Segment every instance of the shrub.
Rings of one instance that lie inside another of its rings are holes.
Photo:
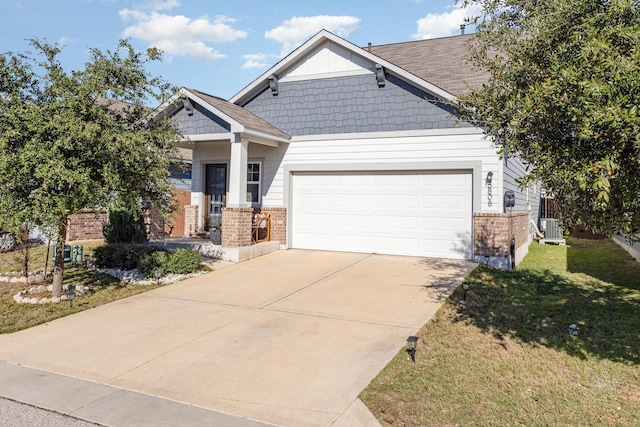
[[[125,270],[130,270],[135,268],[146,277],[153,277],[156,270],[160,270],[164,274],[186,274],[198,271],[201,267],[202,257],[198,251],[190,249],[179,249],[175,251],[170,251],[160,247],[130,244],[109,244],[95,248],[94,253],[96,265],[103,268],[117,268]]]
[[[94,258],[98,267],[109,268],[118,268],[126,270],[137,268],[139,260],[149,253],[156,251],[164,251],[162,249],[149,246],[130,244],[109,244],[98,247],[94,250]]]
[[[131,209],[117,209],[109,211],[109,216],[108,223],[104,225],[103,232],[106,243],[143,243],[145,236],[144,229],[140,218],[136,217]]]
[[[164,266],[167,262],[169,254],[163,250],[159,251],[156,251],[146,254],[140,258],[137,267],[138,271],[146,277],[153,277],[156,270],[160,270],[164,275],[165,271]]]
[[[176,274],[186,274],[194,272],[198,270],[202,260],[201,254],[197,251],[192,249],[179,249],[169,255],[163,269],[165,273]]]

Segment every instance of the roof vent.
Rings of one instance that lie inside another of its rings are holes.
[[[278,79],[276,75],[273,74],[268,77],[269,85],[271,91],[273,96],[277,96],[278,94]]]
[[[367,47],[368,52],[371,52],[372,44],[371,42],[368,42],[368,49]]]
[[[465,34],[465,30],[466,26],[465,24],[461,24],[460,27],[461,35],[464,35]]]
[[[379,88],[380,88],[384,87],[386,82],[385,79],[385,74],[384,69],[381,64],[375,64],[375,68],[376,80]]]

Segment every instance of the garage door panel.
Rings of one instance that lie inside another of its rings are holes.
[[[352,194],[347,193],[345,194],[337,194],[335,200],[338,205],[343,207],[356,206],[360,209],[374,208],[374,195],[369,195],[356,193]]]
[[[419,204],[419,197],[414,194],[395,194],[391,195],[385,195],[377,197],[377,206],[381,208],[396,208],[400,206],[408,208],[417,208]]]
[[[374,226],[374,218],[371,216],[363,215],[359,213],[354,213],[356,214],[344,215],[345,214],[335,216],[336,220],[336,225],[340,227],[348,227],[356,229],[359,228],[369,229]]]
[[[391,172],[319,173],[294,173],[292,181],[292,207],[291,212],[292,246],[298,248],[317,249],[470,259],[470,238],[472,218],[472,184],[471,173],[395,173]]]

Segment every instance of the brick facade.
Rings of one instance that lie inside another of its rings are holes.
[[[270,214],[271,226],[271,234],[270,241],[279,241],[281,245],[286,245],[286,208],[263,208],[260,212],[267,212]]]
[[[185,236],[193,236],[197,234],[198,230],[198,215],[199,209],[198,205],[184,205],[185,215],[185,219],[184,232]]]
[[[82,210],[80,213],[68,216],[67,227],[66,241],[93,240],[99,240],[104,238],[103,228],[107,221],[108,217],[106,211]]]
[[[227,207],[223,208],[222,217],[222,246],[233,247],[237,247],[250,246],[252,242],[251,237],[251,233],[253,210],[252,208],[231,208]]]
[[[515,246],[516,250],[522,246],[529,243],[529,231],[528,223],[529,219],[528,212],[514,212],[510,213],[474,213],[474,251],[477,256],[504,257],[505,258],[510,256],[510,250],[511,236],[515,235]]]

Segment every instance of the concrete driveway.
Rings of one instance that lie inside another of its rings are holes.
[[[405,344],[405,340],[430,319],[450,292],[474,266],[472,262],[350,253],[286,250],[238,264],[228,265],[207,274],[10,335],[0,336],[0,361],[21,366],[149,395],[273,424],[294,426],[365,425],[375,422],[357,398],[360,392]],[[16,399],[0,386],[0,395]]]

